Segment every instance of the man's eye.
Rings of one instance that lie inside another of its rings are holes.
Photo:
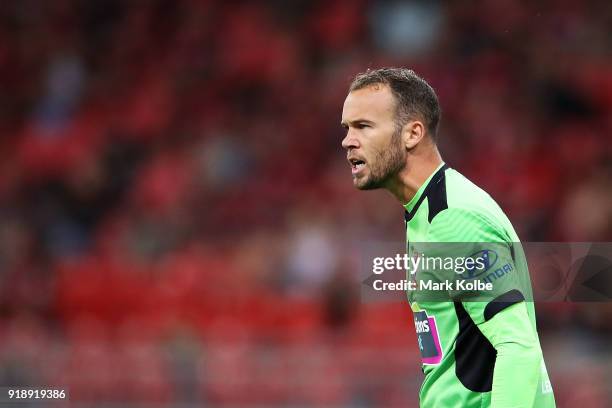
[[[369,125],[361,123],[360,123],[355,126],[359,129],[361,129],[370,127]]]

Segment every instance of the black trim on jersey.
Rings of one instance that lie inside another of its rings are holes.
[[[435,216],[444,210],[448,208],[445,177],[444,172],[441,177],[437,180],[436,180],[428,194],[428,204],[429,208],[428,219],[429,223],[431,223]]]
[[[406,222],[408,222],[413,218],[424,199],[427,197],[429,205],[429,215],[428,219],[430,223],[437,214],[448,207],[446,195],[445,176],[445,170],[449,168],[447,164],[444,164],[432,177],[430,181],[423,191],[417,202],[410,212],[405,211],[404,217]]]
[[[454,302],[455,309],[459,324],[459,332],[456,340],[455,355],[456,366],[455,368],[456,376],[465,387],[474,392],[487,392],[492,391],[493,373],[497,352],[489,341],[478,328],[465,309],[461,302]]]
[[[513,289],[497,297],[487,304],[484,310],[484,317],[486,321],[487,321],[494,317],[498,313],[510,306],[525,300],[523,295],[518,289]]]

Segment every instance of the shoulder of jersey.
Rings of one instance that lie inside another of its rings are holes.
[[[473,220],[480,225],[486,225],[495,230],[504,230],[504,224],[505,215],[503,211],[491,196],[485,191],[470,180],[454,169],[450,168],[445,171],[444,183],[444,187],[438,189],[443,191],[444,201],[441,205],[439,198],[441,194],[432,193],[432,199],[430,203],[430,208],[429,219],[432,223],[443,211],[444,213],[440,220],[447,219],[455,215],[459,215],[464,219]]]
[[[488,193],[457,171],[451,168],[447,170],[445,175],[447,199],[447,205],[450,210],[455,209],[467,212],[473,212],[486,217],[495,217],[497,211],[501,211],[498,205],[495,201]]]

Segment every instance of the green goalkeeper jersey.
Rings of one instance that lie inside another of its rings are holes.
[[[413,314],[422,363],[424,378],[419,395],[421,408],[463,407],[483,407],[506,408],[531,407],[546,408],[555,406],[554,396],[545,366],[536,328],[534,305],[526,259],[517,235],[505,214],[489,195],[456,171],[443,163],[421,187],[405,207],[407,250],[410,256],[436,257],[480,257],[479,269],[473,266],[461,274],[454,270],[455,278],[470,282],[490,283],[493,289],[488,291],[468,290],[456,287],[436,292],[437,297],[426,295],[426,291],[418,288],[407,293]],[[415,281],[442,281],[445,272],[438,266],[425,265],[407,277]]]

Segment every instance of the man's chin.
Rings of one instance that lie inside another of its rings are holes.
[[[369,178],[367,177],[354,177],[353,180],[354,187],[355,187],[360,190],[371,190],[379,188],[379,186]]]

